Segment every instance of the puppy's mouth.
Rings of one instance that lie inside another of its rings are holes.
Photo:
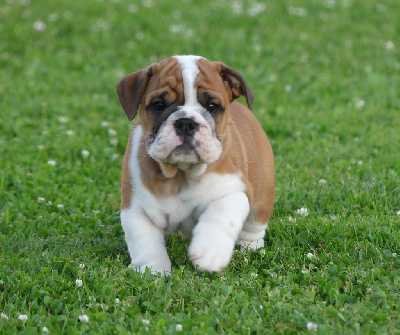
[[[195,148],[193,144],[185,142],[179,145],[174,149],[171,152],[166,160],[167,163],[174,164],[196,164],[202,161],[201,160],[201,159]]]
[[[183,143],[176,146],[170,153],[166,159],[162,159],[158,160],[159,165],[161,170],[163,174],[166,178],[171,178],[175,176],[179,170],[184,171],[185,174],[192,177],[197,177],[203,174],[207,167],[207,163],[202,159],[194,146],[187,143]]]

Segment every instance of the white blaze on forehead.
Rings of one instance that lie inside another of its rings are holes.
[[[199,104],[197,100],[197,90],[195,86],[195,81],[196,77],[199,72],[199,69],[197,65],[197,61],[203,57],[197,56],[174,56],[177,58],[180,65],[182,69],[182,74],[184,90],[185,104],[186,106],[191,105],[195,105]]]
[[[206,164],[210,164],[216,161],[222,153],[222,144],[216,135],[215,126],[215,121],[211,115],[199,102],[197,98],[197,88],[195,84],[197,76],[200,71],[196,62],[203,57],[197,56],[174,56],[178,61],[182,71],[183,90],[185,104],[181,106],[165,120],[157,132],[156,137],[147,143],[147,152],[154,160],[161,163],[178,164],[179,169],[183,170],[192,175],[204,173]],[[183,143],[183,138],[176,133],[175,122],[183,118],[189,118],[195,122],[198,126],[198,130],[190,139],[193,148],[188,152],[183,151],[179,148]]]

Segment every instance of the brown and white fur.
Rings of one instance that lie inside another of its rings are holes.
[[[123,161],[122,182],[121,221],[132,262],[138,271],[144,272],[147,266],[154,273],[171,274],[171,263],[165,246],[164,233],[177,232],[192,237],[189,249],[189,257],[200,271],[220,271],[229,264],[236,243],[245,248],[255,249],[264,246],[265,229],[272,213],[275,190],[273,153],[268,139],[261,126],[249,109],[233,100],[244,94],[250,109],[253,101],[253,95],[243,79],[236,71],[219,62],[211,62],[199,56],[175,56],[128,75],[117,86],[119,100],[129,119],[134,118],[140,105],[139,117],[131,132]]]

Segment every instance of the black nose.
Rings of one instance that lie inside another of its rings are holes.
[[[174,125],[175,131],[178,136],[189,137],[187,136],[192,136],[196,131],[198,127],[198,124],[192,120],[187,118],[183,118],[176,121],[175,121]]]

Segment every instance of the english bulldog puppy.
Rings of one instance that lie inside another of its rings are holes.
[[[164,237],[166,233],[178,232],[191,238],[188,254],[194,265],[201,271],[220,271],[229,265],[236,243],[245,248],[254,249],[265,246],[263,238],[273,210],[275,190],[273,153],[268,139],[262,127],[249,109],[234,100],[243,94],[250,110],[253,102],[253,94],[239,73],[221,62],[212,62],[200,56],[174,56],[130,74],[121,80],[117,86],[118,98],[129,120],[134,119],[139,109],[139,115],[130,135],[123,161],[121,191],[121,221],[132,263],[138,271],[144,272],[147,267],[154,273],[171,274],[171,262],[166,249]]]

